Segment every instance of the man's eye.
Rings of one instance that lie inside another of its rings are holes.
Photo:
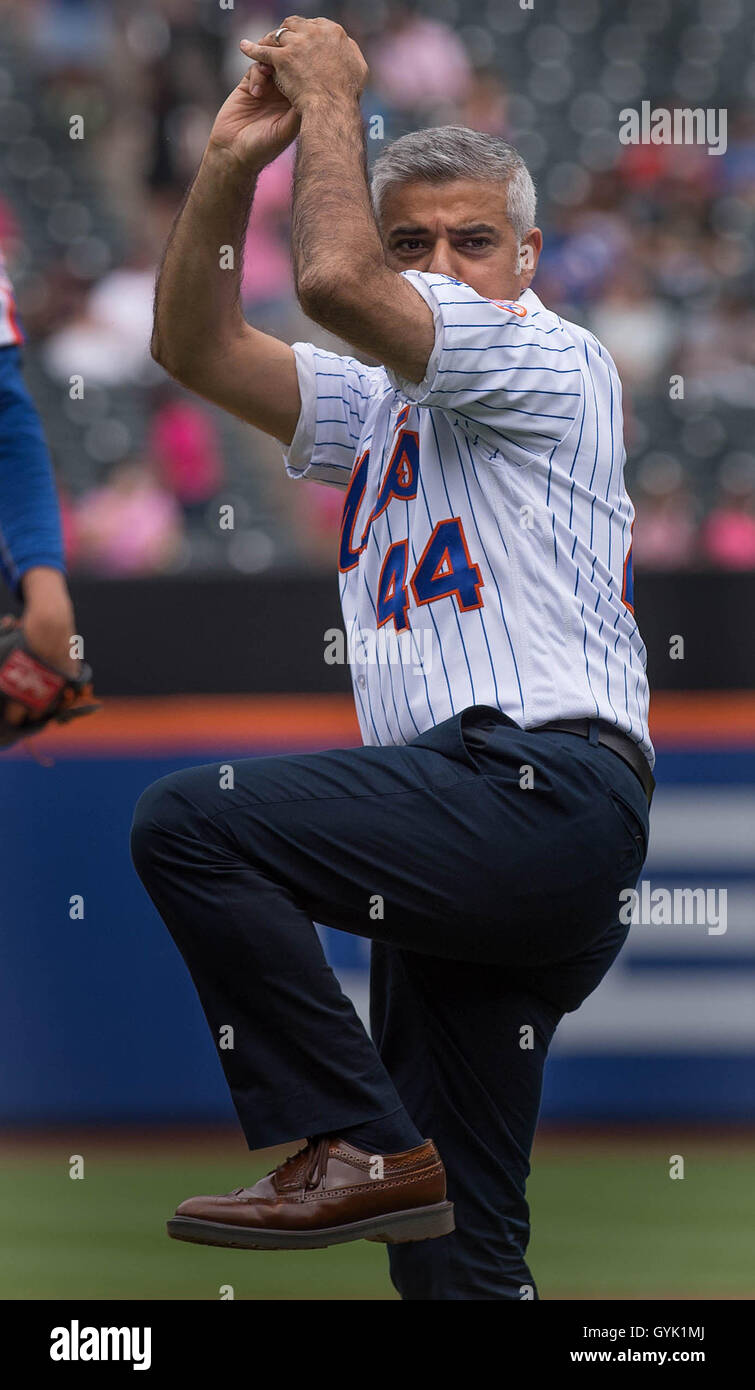
[[[412,254],[424,249],[425,245],[420,238],[405,238],[396,243],[395,249],[405,251]],[[490,237],[480,236],[482,237],[468,238],[458,244],[473,249],[483,249],[491,244]]]

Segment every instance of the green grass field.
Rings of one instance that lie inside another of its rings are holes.
[[[221,1286],[232,1284],[236,1300],[377,1300],[397,1298],[388,1279],[385,1247],[363,1241],[310,1253],[225,1251],[170,1241],[163,1225],[181,1199],[200,1192],[225,1192],[266,1172],[280,1156],[271,1152],[250,1156],[237,1135],[133,1139],[104,1132],[26,1140],[5,1138],[1,1143],[0,1220],[4,1237],[0,1273],[1,1299],[219,1299]],[[635,1137],[543,1134],[537,1139],[529,1192],[534,1232],[528,1257],[543,1299],[751,1299],[755,1294],[755,1185],[752,1180],[755,1138],[738,1136],[718,1140],[679,1133]],[[83,1181],[69,1178],[69,1157],[78,1152],[86,1161]],[[668,1175],[670,1154],[684,1156],[685,1177],[674,1182]]]

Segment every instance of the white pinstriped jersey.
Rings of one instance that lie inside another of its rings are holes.
[[[423,382],[414,384],[389,371],[297,341],[294,346],[302,406],[294,438],[284,453],[287,473],[345,488],[339,559],[341,597],[358,716],[365,744],[401,744],[473,703],[498,707],[525,729],[556,719],[600,717],[628,734],[654,763],[647,725],[648,697],[644,648],[632,609],[631,529],[635,512],[625,488],[621,388],[613,360],[590,332],[557,317],[528,289],[517,303],[489,300],[465,284],[438,273],[402,272],[434,312],[435,342]]]
[[[17,317],[13,290],[6,269],[2,254],[0,251],[0,347],[22,344],[23,336]]]

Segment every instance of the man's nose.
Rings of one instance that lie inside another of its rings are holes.
[[[440,240],[434,246],[430,265],[428,269],[429,273],[444,274],[454,278],[456,269],[455,260],[455,254],[452,246],[446,241]]]

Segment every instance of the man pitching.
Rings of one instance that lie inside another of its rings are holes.
[[[652,778],[644,649],[631,608],[631,502],[624,490],[621,391],[614,364],[593,335],[550,312],[530,289],[541,246],[532,180],[516,151],[499,139],[457,127],[419,131],[397,141],[378,158],[368,190],[360,97],[367,71],[360,50],[337,23],[293,16],[258,44],[241,43],[253,66],[217,116],[200,170],[171,236],[158,284],[153,354],[178,380],[283,442],[287,472],[344,489],[339,569],[345,628],[372,657],[352,667],[363,748],[240,761],[229,789],[217,764],[181,772],[153,784],[137,803],[132,842],[135,864],[193,976],[212,1034],[233,1028],[233,1047],[218,1051],[250,1149],[306,1138],[306,1145],[253,1187],[183,1201],[167,1228],[179,1240],[256,1249],[318,1247],[363,1237],[388,1242],[392,1280],[403,1299],[536,1299],[525,1255],[530,1230],[525,1190],[547,1049],[560,1018],[594,990],[624,942],[618,894],[636,882],[646,854]],[[379,365],[266,336],[245,322],[238,307],[241,253],[257,175],[297,136],[292,245],[298,298],[307,314]],[[371,1041],[325,960],[314,921],[372,939]],[[220,248],[231,245],[236,270],[220,269]]]

